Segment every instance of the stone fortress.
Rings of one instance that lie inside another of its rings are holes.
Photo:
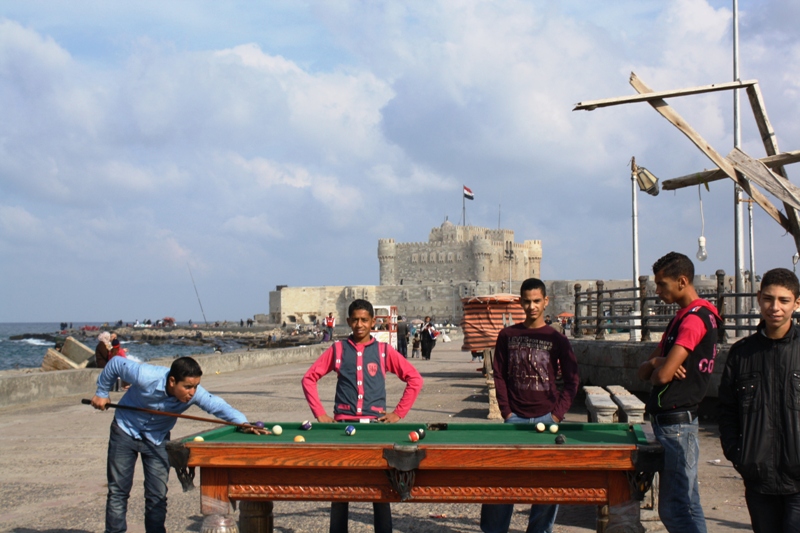
[[[542,245],[540,240],[526,240],[521,243],[514,242],[514,231],[506,229],[493,229],[471,226],[457,226],[446,220],[441,226],[432,229],[427,242],[407,243],[396,243],[394,239],[380,239],[378,243],[378,256],[380,268],[379,285],[304,287],[280,286],[270,293],[270,321],[277,323],[311,324],[332,311],[338,322],[344,324],[348,305],[356,298],[363,298],[377,305],[396,305],[400,315],[417,318],[429,315],[440,321],[459,322],[462,316],[461,298],[472,296],[508,292],[518,288],[521,281],[530,277],[539,277],[541,271]]]
[[[502,293],[518,294],[520,283],[530,277],[541,277],[542,244],[540,240],[526,240],[521,243],[514,242],[514,231],[505,229],[493,229],[471,226],[456,226],[446,220],[441,226],[431,229],[428,242],[398,243],[393,239],[379,239],[378,256],[380,268],[380,285],[304,287],[279,286],[269,294],[270,317],[256,318],[261,322],[307,325],[333,312],[339,326],[344,326],[348,306],[354,299],[363,298],[377,305],[395,305],[400,315],[413,319],[430,315],[438,323],[451,322],[459,325],[463,315],[462,298]],[[582,291],[596,290],[597,280],[549,280],[545,280],[549,302],[547,313],[554,317],[563,312],[575,313],[574,288],[578,282]],[[701,294],[715,292],[716,277],[698,275],[693,282]],[[604,289],[611,290],[632,287],[632,280],[604,280]],[[653,277],[649,276],[647,292],[650,297],[656,294]],[[649,275],[649,267],[645,265],[641,273]],[[732,282],[729,275],[725,283]]]

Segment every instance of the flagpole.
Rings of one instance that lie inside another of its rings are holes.
[[[462,188],[462,226],[466,226],[465,211],[465,199],[466,197]]]

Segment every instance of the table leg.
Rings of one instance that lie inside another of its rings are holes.
[[[609,505],[601,505],[597,507],[597,516],[596,529],[597,533],[605,533],[609,523]]]
[[[216,515],[206,515],[204,518],[201,529],[201,533],[239,533],[239,531],[234,516],[214,514]]]
[[[239,524],[240,533],[273,533],[273,502],[269,501],[251,501],[243,500],[239,502],[240,517]]]

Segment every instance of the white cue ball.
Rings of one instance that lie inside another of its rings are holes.
[[[544,423],[541,422],[536,424],[536,430],[539,432],[544,432],[546,427]]]
[[[275,435],[281,435],[282,433],[282,428],[280,425],[276,425],[272,427],[272,433]]]
[[[559,428],[557,424],[551,424],[549,428],[550,432],[554,434],[557,433]]]
[[[197,436],[192,440],[199,442],[205,441],[203,440],[205,439],[201,436]]]

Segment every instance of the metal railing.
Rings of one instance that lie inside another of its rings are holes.
[[[677,304],[666,305],[652,292],[648,295],[647,286],[648,276],[639,276],[639,287],[604,289],[605,282],[601,279],[596,282],[597,290],[581,291],[581,284],[576,283],[574,287],[575,303],[575,313],[571,330],[573,338],[582,338],[593,333],[596,340],[604,340],[607,330],[641,330],[641,342],[651,341],[651,332],[663,332],[679,308]],[[726,312],[727,306],[734,310],[736,300],[743,297],[750,301],[756,297],[756,292],[739,293],[726,292],[724,271],[719,269],[716,273],[717,282],[715,289],[698,290],[698,295],[714,304],[723,320],[718,329],[718,342],[724,342],[728,331],[738,331],[755,332],[761,316],[757,313],[738,314]],[[641,311],[637,314],[633,313],[637,303]],[[800,318],[800,313],[795,313],[795,319]]]

